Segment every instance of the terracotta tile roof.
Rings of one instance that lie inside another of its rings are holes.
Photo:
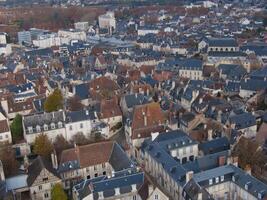
[[[162,71],[160,72],[156,72],[153,74],[153,78],[158,81],[163,82],[161,81],[169,80],[172,76],[172,72]]]
[[[7,121],[8,120],[1,120],[0,123],[0,133],[8,132],[9,131],[9,127]]]
[[[82,146],[78,146],[75,148],[63,151],[61,156],[61,160],[60,162],[61,164],[68,161],[78,160],[80,164],[80,168],[84,168],[90,166],[92,166],[103,163],[108,162],[112,153],[114,142],[112,141],[105,141],[103,142],[95,143],[87,145]]]
[[[112,91],[117,90],[119,89],[119,85],[118,87],[117,83],[110,79],[104,76],[97,78],[91,81],[90,84],[90,90],[98,91],[101,90],[108,90]]]
[[[114,99],[106,100],[102,100],[100,106],[100,118],[102,119],[109,118],[117,116],[121,116],[122,114],[122,113],[118,104],[116,98],[112,98]]]
[[[144,73],[145,75],[152,74],[153,70],[154,72],[155,66],[151,65],[143,65],[140,67],[140,71]]]
[[[22,102],[14,102],[13,98],[11,97],[12,98],[8,98],[8,112],[11,113],[23,111],[30,110],[31,110],[35,107],[33,107],[33,103],[32,99],[27,99],[26,101]]]
[[[150,103],[143,105],[137,106],[134,108],[132,124],[132,129],[133,131],[132,138],[139,138],[141,134],[142,135],[146,136],[146,135],[151,133],[151,131],[155,133],[158,129],[162,130],[161,125],[165,123],[165,118],[164,114],[161,109],[159,104],[157,103]],[[139,136],[137,135],[140,134]]]
[[[130,80],[133,81],[139,80],[141,76],[141,74],[139,70],[130,70],[132,71],[128,71],[128,75]]]

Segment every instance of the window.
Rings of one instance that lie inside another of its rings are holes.
[[[45,123],[44,128],[44,130],[47,131],[48,129],[48,127]]]
[[[134,195],[133,198],[133,200],[137,200],[136,195]]]
[[[51,125],[51,129],[55,129],[55,124],[53,122]]]
[[[39,190],[42,190],[42,185],[40,185],[39,188]]]
[[[97,166],[95,164],[94,169],[95,170],[97,170]]]
[[[190,146],[190,153],[194,152],[193,151],[193,146]]]
[[[103,171],[103,175],[106,175],[106,171]]]
[[[209,185],[212,185],[213,184],[213,180],[211,179],[209,179]]]
[[[218,183],[219,183],[219,177],[216,177],[215,182]]]
[[[80,127],[82,130],[83,126],[83,123],[80,123]]]
[[[158,200],[158,194],[155,194],[155,200]]]
[[[220,178],[222,183],[224,180],[224,176],[221,176]]]
[[[87,179],[90,179],[91,178],[89,174],[87,177]]]
[[[36,126],[36,131],[39,132],[41,131],[41,129],[39,125]]]
[[[186,154],[186,148],[183,148],[183,154]]]
[[[5,136],[7,139],[9,137],[7,133]]]
[[[105,168],[105,163],[102,163],[102,168]]]
[[[58,122],[58,128],[62,128],[62,122]]]
[[[49,196],[48,192],[47,194],[46,192],[44,195],[45,198],[48,198]]]
[[[44,178],[43,177],[43,181],[48,181],[48,177]]]
[[[99,176],[98,175],[98,173],[95,173],[95,177]]]
[[[69,130],[72,130],[72,125],[70,125]]]

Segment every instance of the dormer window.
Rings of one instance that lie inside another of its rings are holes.
[[[62,122],[58,122],[58,128],[62,128]]]
[[[48,127],[45,123],[44,128],[44,130],[47,131],[48,129]]]
[[[55,129],[55,124],[53,123],[51,123],[51,129]]]
[[[28,131],[29,133],[33,133],[33,128],[32,127],[28,127]]]
[[[213,183],[213,179],[209,179],[209,185],[212,185]]]
[[[38,124],[36,127],[36,131],[39,132],[41,131],[41,128]]]

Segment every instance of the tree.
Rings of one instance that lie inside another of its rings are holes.
[[[261,149],[258,143],[254,140],[248,139],[244,137],[241,137],[235,147],[233,151],[233,155],[236,156],[238,156],[238,163],[240,167],[244,169],[245,169],[249,164],[254,172],[257,168],[258,169],[262,170],[264,166],[266,158],[266,156]]]
[[[33,147],[33,152],[38,155],[48,158],[50,157],[52,150],[53,152],[53,147],[52,143],[49,139],[48,136],[42,133],[41,135],[40,133],[40,135],[36,137]]]
[[[87,139],[83,133],[80,132],[75,135],[73,135],[72,140],[72,142],[78,145],[85,145],[90,143],[90,140]]]
[[[55,140],[53,144],[59,159],[60,159],[59,156],[61,155],[62,151],[71,147],[71,144],[67,141],[66,140],[62,135],[58,135]]]
[[[81,101],[80,97],[79,97],[75,95],[76,96],[71,97],[68,101],[68,109],[71,111],[78,111],[83,109],[83,103],[82,105]]]
[[[13,150],[11,145],[5,144],[2,147],[1,145],[0,154],[0,160],[2,161],[4,172],[6,176],[10,176],[16,174],[19,168],[19,165],[16,159],[15,158],[15,154],[14,150]]]
[[[55,200],[67,200],[67,196],[63,189],[62,185],[58,183],[57,184],[56,183],[52,189],[52,193],[51,196],[52,198],[50,199]]]
[[[47,112],[51,112],[56,111],[63,108],[63,97],[61,91],[59,89],[55,89],[53,93],[47,97],[47,98],[44,104],[44,110]]]
[[[22,120],[22,116],[18,114],[17,114],[15,118],[13,120],[13,122],[12,122],[10,127],[13,141],[17,141],[23,138],[23,131]]]

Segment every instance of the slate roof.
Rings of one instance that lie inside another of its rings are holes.
[[[243,113],[241,114],[240,114],[232,116],[229,117],[229,121],[231,124],[235,124],[235,129],[238,130],[250,127],[256,125],[256,120],[255,116],[254,116],[250,113]]]
[[[225,137],[221,137],[223,138],[217,138],[213,140],[202,143],[199,146],[199,150],[200,150],[205,154],[203,155],[211,154],[223,151],[228,150],[230,149],[230,145],[229,140]]]
[[[132,191],[132,185],[136,185],[137,186],[137,190],[141,188],[141,187],[144,183],[144,173],[142,172],[136,172],[133,168],[115,173],[113,177],[110,177],[104,176],[84,181],[73,188],[78,192],[78,196],[79,200],[83,199],[84,198],[90,194],[93,193],[93,199],[95,200],[99,199],[98,192],[103,192],[104,199],[105,198],[113,197],[115,194],[115,189],[119,187],[120,194],[124,194],[129,193]]]
[[[127,156],[120,146],[116,142],[110,141],[105,141],[103,142],[95,143],[87,145],[79,146],[75,148],[70,149],[62,151],[61,158],[59,168],[59,172],[62,172],[80,168],[80,169],[99,164],[105,163],[107,162],[111,164],[112,168],[116,171],[122,170],[131,167],[132,163]]]
[[[74,111],[66,112],[66,123],[72,123],[82,121],[88,120],[92,120],[96,119],[95,113],[93,111],[85,110],[82,110],[78,111]]]
[[[205,189],[211,186],[212,185],[213,186],[222,182],[226,182],[230,181],[230,182],[234,183],[245,191],[246,191],[253,196],[258,199],[265,199],[267,195],[267,186],[263,183],[239,168],[231,164],[229,165],[225,165],[198,173],[194,174],[192,179],[203,189]],[[185,191],[190,194],[190,187],[185,186]],[[219,181],[220,182],[216,183],[215,178],[216,178],[219,177]],[[213,180],[211,185],[209,184],[209,180]],[[221,177],[225,177],[222,181]],[[189,185],[192,182],[188,182]]]
[[[31,186],[39,175],[40,175],[40,172],[44,169],[48,170],[48,171],[54,175],[54,176],[59,177],[55,169],[53,168],[51,163],[46,159],[40,156],[38,156],[29,167],[28,169],[28,173],[27,182],[28,186]]]
[[[238,45],[235,39],[231,38],[210,38],[209,37],[208,42],[209,47],[238,47]]]
[[[128,108],[132,108],[137,105],[140,105],[148,103],[148,101],[147,97],[140,93],[135,93],[137,94],[133,94],[125,95],[125,101]]]

